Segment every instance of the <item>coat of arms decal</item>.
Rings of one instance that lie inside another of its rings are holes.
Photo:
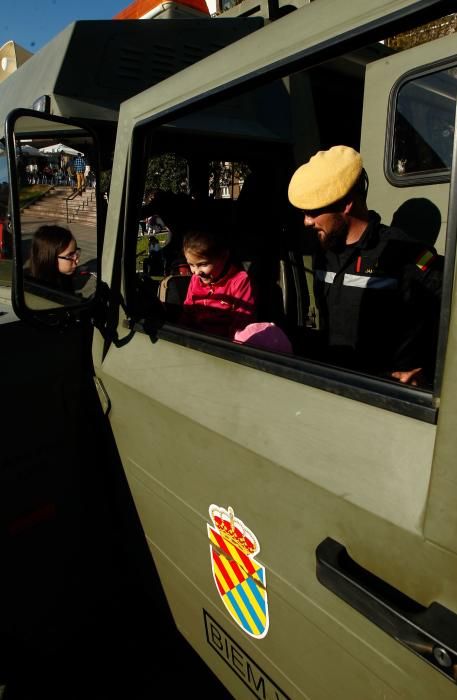
[[[226,509],[213,504],[208,509],[214,527],[208,524],[208,530],[213,577],[220,596],[227,610],[238,625],[247,633],[258,640],[267,634],[269,625],[268,605],[265,568],[253,558],[261,551],[258,540],[242,521],[236,518],[231,507]]]

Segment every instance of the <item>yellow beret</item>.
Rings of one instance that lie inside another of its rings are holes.
[[[289,183],[288,194],[289,200],[293,206],[305,210],[315,210],[333,204],[345,196],[356,183],[362,172],[363,166],[362,159],[359,153],[350,147],[342,145],[337,145],[327,150],[317,152],[309,161],[298,168],[293,175]]]

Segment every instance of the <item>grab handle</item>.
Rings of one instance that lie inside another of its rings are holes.
[[[429,607],[425,607],[420,604],[358,564],[350,557],[344,546],[331,538],[326,538],[316,548],[316,574],[319,582],[391,636],[442,673],[453,682],[457,682],[457,615],[447,608],[436,602],[431,603]]]

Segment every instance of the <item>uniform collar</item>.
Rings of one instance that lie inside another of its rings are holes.
[[[381,217],[377,212],[370,210],[369,213],[369,217],[367,225],[360,239],[355,243],[347,246],[353,249],[356,248],[364,249],[370,247],[373,243],[378,237],[379,228],[381,221]]]

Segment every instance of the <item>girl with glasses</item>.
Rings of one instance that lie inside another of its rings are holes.
[[[55,225],[43,225],[37,229],[33,237],[29,265],[29,272],[31,277],[51,287],[69,292],[73,291],[71,279],[75,272],[80,258],[80,250],[73,235],[69,229]]]

